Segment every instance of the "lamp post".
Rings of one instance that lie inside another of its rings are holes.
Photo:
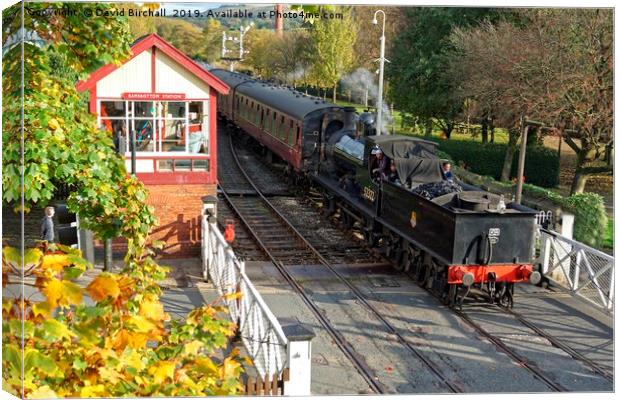
[[[377,110],[376,130],[377,135],[380,135],[382,130],[382,119],[383,97],[383,81],[385,56],[385,24],[386,16],[384,10],[377,10],[374,14],[372,22],[373,25],[378,25],[377,14],[380,13],[383,15],[383,19],[382,30],[380,41],[380,57],[378,60],[380,64],[379,73],[379,85],[378,89]]]

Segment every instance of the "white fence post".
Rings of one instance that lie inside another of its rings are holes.
[[[289,371],[289,381],[284,381],[284,395],[289,396],[302,396],[311,394],[311,341],[315,335],[311,330],[300,324],[292,324],[282,328],[288,340],[287,352],[287,356]]]
[[[210,223],[209,218],[217,218],[217,198],[214,196],[205,196],[201,198],[203,203],[201,223],[202,221],[201,232],[202,253],[201,251],[203,274],[203,280],[208,283],[209,273],[209,269],[212,258],[211,249],[211,244],[209,228]]]
[[[578,275],[574,278],[571,273],[571,258],[570,254],[572,250],[572,246],[568,242],[564,242],[557,246],[555,251],[556,260],[561,260],[561,268],[558,268],[553,271],[552,276],[556,281],[564,283],[568,285],[578,285]],[[564,237],[571,239],[573,238],[574,214],[566,212],[562,212],[561,225],[561,230],[560,234]]]

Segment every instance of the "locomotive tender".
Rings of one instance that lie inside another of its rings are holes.
[[[358,116],[354,109],[339,106],[285,87],[275,85],[241,74],[213,68],[212,73],[230,86],[229,95],[218,95],[218,113],[254,138],[272,154],[283,160],[298,179],[309,179],[320,186],[324,194],[326,210],[331,214],[338,210],[345,226],[351,227],[356,221],[361,225],[366,241],[373,246],[380,246],[398,269],[412,272],[421,284],[435,292],[449,305],[461,304],[471,288],[484,289],[492,301],[512,306],[514,283],[529,281],[535,285],[542,278],[533,265],[534,254],[535,211],[513,202],[506,203],[503,198],[457,180],[448,183],[442,169],[442,160],[435,155],[436,143],[402,135],[368,135],[374,131],[372,116],[367,115]],[[387,179],[376,171],[379,151],[395,165],[397,179]]]

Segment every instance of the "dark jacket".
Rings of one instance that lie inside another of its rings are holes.
[[[54,242],[54,226],[53,221],[51,217],[45,216],[41,221],[41,239],[50,242]]]

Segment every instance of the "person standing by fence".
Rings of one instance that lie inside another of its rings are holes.
[[[41,221],[41,239],[50,243],[54,243],[54,228],[53,217],[55,213],[54,207],[49,206],[44,209],[45,215]]]

